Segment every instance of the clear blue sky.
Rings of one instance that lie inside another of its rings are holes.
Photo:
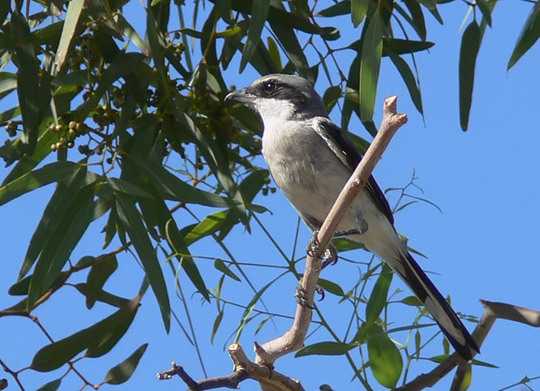
[[[388,62],[384,61],[376,108],[376,122],[380,120],[382,101],[387,96],[399,94],[398,110],[409,114],[409,123],[399,131],[374,172],[382,189],[406,185],[414,169],[424,193],[414,193],[436,203],[443,213],[426,204],[415,204],[396,215],[397,229],[410,238],[409,244],[429,257],[419,261],[443,293],[451,295],[453,308],[462,313],[481,316],[482,310],[479,299],[505,302],[540,310],[539,257],[540,177],[536,169],[540,166],[540,128],[536,116],[538,105],[540,49],[536,46],[507,74],[506,65],[516,39],[532,5],[517,1],[498,3],[493,19],[494,27],[486,32],[477,65],[477,75],[469,130],[466,134],[459,129],[457,76],[461,21],[467,10],[465,2],[439,6],[446,25],[441,26],[428,15],[428,39],[437,43],[431,51],[417,57],[421,78],[426,125],[410,101],[402,81]],[[105,360],[85,360],[77,366],[92,382],[99,383],[109,368],[125,358],[143,342],[149,342],[150,346],[133,378],[118,388],[168,390],[184,389],[181,381],[158,382],[154,373],[167,368],[172,360],[182,364],[195,379],[204,377],[192,346],[187,343],[180,328],[173,326],[171,335],[165,335],[153,296],[149,293],[145,297],[132,329]],[[500,369],[474,368],[472,390],[495,390],[519,381],[523,376],[540,376],[540,341],[538,329],[499,319],[486,341],[478,359],[497,365]],[[0,307],[4,308],[17,302],[5,293],[16,276],[28,242],[52,190],[50,186],[44,189],[24,196],[0,208],[2,269]],[[215,315],[215,304],[202,304],[188,282],[183,286],[210,377],[230,373],[231,363],[224,349],[242,311],[227,307],[225,320],[212,345],[207,337]],[[287,358],[278,361],[276,369],[301,380],[307,390],[316,390],[320,384],[329,383],[336,391],[360,388],[342,357]],[[90,325],[111,312],[106,306],[94,311],[80,311],[84,300],[68,286],[61,295],[35,313],[57,340]],[[0,356],[14,370],[29,365],[34,351],[47,342],[37,327],[28,319],[2,318],[0,322]],[[285,251],[291,254],[297,217],[282,195],[278,192],[258,199],[274,212],[261,217]],[[283,265],[283,261],[257,228],[251,236],[237,228],[228,243],[241,262]],[[105,287],[114,292],[137,292],[142,274],[130,256],[123,256],[120,268]],[[265,294],[264,299],[271,311],[293,315],[295,281],[288,277]],[[253,340],[263,342],[288,329],[289,320],[268,322],[258,335],[252,336],[260,318],[244,332],[241,342],[250,355]],[[348,289],[357,275],[357,266],[342,261],[323,275]],[[99,253],[102,244],[98,223],[72,257]],[[246,287],[227,279],[224,290],[228,298],[246,304],[253,294],[239,289]],[[321,305],[327,319],[339,321],[343,306],[336,297],[329,295]],[[239,77],[233,65],[227,73],[227,81],[240,87],[249,84],[257,75],[249,70]],[[57,377],[26,372],[21,379],[29,390]],[[247,268],[259,289],[277,272],[268,269]],[[183,304],[174,296],[172,276],[166,272],[175,310],[186,326]],[[208,286],[215,286],[219,274],[213,272],[212,261],[207,261]],[[78,389],[79,380],[70,375],[60,389]],[[206,243],[193,251],[199,254],[213,256],[216,251]],[[300,252],[309,237],[308,229],[301,226]],[[316,332],[306,343],[313,343],[329,338]],[[259,387],[252,382],[242,383],[242,390],[255,390]],[[358,252],[346,256],[367,261],[366,253]],[[444,380],[435,389],[446,389],[450,380]],[[395,279],[392,288],[408,289]],[[361,136],[368,137],[359,125],[355,130]],[[9,389],[17,389],[8,374]],[[9,171],[0,167],[0,178]],[[421,370],[427,371],[433,364],[427,363]],[[317,86],[322,93],[326,84]]]

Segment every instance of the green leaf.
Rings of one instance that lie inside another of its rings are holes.
[[[411,25],[415,30],[422,41],[426,40],[427,34],[425,20],[422,10],[418,1],[414,0],[404,0],[405,4],[409,11],[411,15]]]
[[[486,0],[475,0],[475,2],[479,9],[482,14],[483,19],[483,23],[485,21],[486,24],[491,27],[492,21],[491,14],[492,10],[492,6],[490,6]]]
[[[92,297],[96,300],[110,305],[115,307],[120,308],[125,305],[130,300],[125,298],[112,294],[103,290],[96,291],[92,291]],[[80,283],[73,286],[81,293],[86,297],[89,290],[86,283]]]
[[[367,341],[370,366],[375,379],[383,386],[391,389],[395,388],[403,369],[403,362],[401,354],[396,346],[378,324],[372,324],[369,330],[370,335]]]
[[[260,41],[261,35],[269,10],[270,2],[266,0],[253,0],[251,14],[246,42],[241,59],[239,73],[241,73],[253,55]]]
[[[517,62],[532,46],[536,42],[540,36],[540,2],[535,2],[532,10],[524,24],[521,32],[515,45],[511,56],[507,66],[507,70],[514,66]]]
[[[52,132],[46,131],[38,139],[37,145],[32,155],[24,155],[20,157],[17,163],[6,177],[2,183],[4,185],[12,181],[36,167],[46,157],[51,153],[51,144],[57,141],[58,136]]]
[[[139,306],[141,296],[138,295],[126,305],[108,317],[97,323],[70,336],[41,348],[32,359],[31,369],[41,372],[46,372],[54,370],[60,367],[68,362],[85,349],[94,348],[109,341],[113,335],[117,337],[117,330],[127,330],[133,319]]]
[[[197,224],[185,235],[184,240],[187,246],[189,246],[199,240],[207,236],[211,235],[220,229],[223,225],[225,221],[226,215],[226,211],[218,211],[211,214],[205,217],[202,221]]]
[[[471,364],[466,363],[465,366],[465,370],[461,365],[460,368],[461,371],[466,370],[465,374],[463,374],[462,381],[459,388],[457,389],[460,391],[466,391],[470,387],[472,380],[472,368]]]
[[[206,300],[210,301],[208,290],[196,264],[193,259],[188,249],[185,239],[180,231],[179,231],[175,221],[171,218],[166,225],[166,234],[167,240],[172,249],[175,253],[177,259],[178,259],[180,266],[186,273],[186,274],[193,284]]]
[[[107,181],[111,188],[117,191],[119,191],[128,195],[132,195],[145,198],[152,199],[152,195],[138,187],[122,179],[118,178],[107,178]]]
[[[336,3],[329,7],[315,14],[315,16],[322,17],[333,17],[348,14],[351,10],[351,0],[345,0]]]
[[[62,379],[63,378],[58,378],[40,387],[37,391],[56,391],[59,387],[61,383]]]
[[[402,78],[406,85],[412,100],[415,106],[420,113],[423,114],[423,110],[421,94],[420,87],[414,75],[406,61],[401,57],[392,53],[388,52],[391,60],[396,68],[399,72]]]
[[[237,281],[241,281],[241,279],[220,259],[216,259],[214,263],[214,267],[229,277]]]
[[[255,294],[247,305],[241,317],[240,321],[240,325],[239,325],[233,342],[237,342],[240,338],[244,328],[250,320],[250,315],[254,308],[256,304],[261,298],[264,293],[275,281],[275,279],[271,281],[258,291]]]
[[[48,164],[41,168],[27,173],[0,187],[0,206],[26,193],[39,188],[50,183],[55,182],[66,177],[74,171],[77,166],[75,163],[66,161],[59,161]]]
[[[28,295],[28,309],[31,310],[39,297],[47,290],[51,287],[53,282],[61,271],[92,220],[95,206],[94,195],[94,184],[90,184],[80,189],[69,205],[64,205],[64,210],[59,220],[55,222],[53,230],[50,234],[49,238],[44,245],[34,271],[30,284]]]
[[[356,27],[361,24],[365,17],[369,6],[370,0],[351,0],[351,17],[354,27]]]
[[[274,39],[270,36],[267,37],[268,52],[271,59],[277,70],[281,71],[283,67],[281,61],[281,59],[279,49]]]
[[[430,10],[435,10],[437,5],[437,0],[418,0],[418,2],[425,6]]]
[[[269,175],[269,171],[265,169],[253,169],[242,181],[238,187],[242,195],[242,198],[246,204],[251,204],[256,195],[257,195],[268,179]]]
[[[153,162],[148,159],[143,159],[137,156],[125,154],[130,160],[137,164],[138,167],[142,169],[148,178],[162,193],[167,199],[183,202],[210,206],[221,207],[228,206],[227,200],[216,194],[210,193],[196,188],[184,182],[174,175],[162,166]]]
[[[354,344],[348,344],[337,342],[328,341],[326,342],[321,342],[306,346],[300,349],[295,355],[295,357],[299,357],[311,355],[342,355],[346,353],[357,346]]]
[[[332,109],[337,103],[339,99],[342,95],[342,91],[340,86],[331,86],[324,92],[323,97],[323,101],[325,106],[327,110],[329,113]]]
[[[20,140],[28,147],[27,153],[34,151],[38,136],[38,128],[40,121],[40,92],[38,75],[39,71],[39,67],[36,55],[32,44],[28,42],[30,35],[30,29],[26,20],[19,11],[12,12],[11,23],[11,32],[16,43],[15,48],[15,52],[19,67],[17,73],[17,89],[21,113],[23,121],[23,135]]]
[[[466,131],[468,126],[473,90],[476,62],[481,40],[479,27],[474,19],[467,27],[464,32],[462,37],[459,64],[459,96],[460,122],[462,130]]]
[[[13,91],[17,88],[17,75],[13,73],[7,72],[1,72],[0,75],[0,97],[2,97]]]
[[[383,56],[389,55],[387,51],[397,54],[407,54],[414,53],[422,51],[426,51],[435,45],[433,42],[427,41],[418,41],[405,39],[393,38],[383,38]]]
[[[128,197],[118,192],[116,199],[116,204],[119,222],[122,227],[128,234],[143,266],[151,287],[158,302],[164,325],[167,332],[170,330],[170,321],[171,311],[168,293],[160,264],[147,232],[143,224],[140,213]]]
[[[292,27],[282,22],[271,21],[270,24],[272,30],[281,44],[289,59],[299,72],[302,75],[312,82],[315,81],[309,66],[309,64],[302,47],[299,42],[296,34]]]
[[[326,291],[335,295],[341,297],[345,294],[342,288],[337,284],[331,281],[325,279],[319,278],[318,283],[318,285]]]
[[[146,56],[150,56],[150,49],[146,41],[140,37],[140,36],[130,23],[127,21],[121,13],[116,13],[115,15],[117,23],[123,34],[135,44]]]
[[[104,285],[107,280],[117,268],[118,264],[115,254],[107,254],[100,257],[95,261],[88,274],[87,278],[86,305],[88,309],[92,308],[96,301],[99,293],[101,292]]]
[[[221,323],[223,318],[224,312],[225,311],[220,310],[214,321],[212,330],[211,335],[211,343],[213,344],[214,339]]]
[[[84,186],[87,174],[86,166],[81,166],[74,169],[70,176],[68,176],[62,181],[60,181],[55,191],[49,201],[46,207],[42,217],[30,241],[29,245],[19,272],[18,279],[23,278],[29,271],[34,264],[41,251],[49,241],[53,240],[51,235],[55,229],[57,223],[62,217],[65,212],[65,206],[71,204],[82,186]]]
[[[423,303],[415,296],[409,296],[401,300],[400,301],[400,302],[406,305],[411,306],[419,307],[423,306]]]
[[[125,360],[116,366],[109,370],[105,378],[104,383],[116,385],[121,384],[127,381],[131,376],[137,367],[140,360],[148,347],[148,343],[142,345]]]
[[[392,280],[393,274],[389,266],[383,263],[382,270],[375,284],[366,306],[366,322],[368,325],[376,321],[387,303],[387,298],[390,285]]]
[[[380,66],[383,48],[383,40],[384,24],[379,12],[375,12],[369,23],[365,33],[362,48],[362,55],[360,65],[360,118],[363,122],[371,120],[373,116],[375,103]]]
[[[68,4],[66,16],[64,22],[60,39],[56,53],[55,59],[58,69],[61,70],[66,59],[71,43],[76,31],[78,22],[85,2],[85,0],[71,0]]]

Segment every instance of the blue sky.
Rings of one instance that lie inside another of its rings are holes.
[[[531,7],[531,3],[502,1],[495,9],[492,29],[487,29],[479,56],[469,131],[465,133],[459,129],[457,71],[461,22],[468,8],[464,2],[439,7],[446,24],[441,26],[428,15],[428,39],[437,43],[431,51],[418,56],[426,124],[415,109],[401,80],[390,64],[383,61],[376,110],[376,123],[380,121],[382,102],[386,96],[399,95],[398,110],[409,115],[409,123],[398,132],[375,171],[375,175],[382,189],[406,185],[414,170],[423,193],[413,192],[436,204],[443,212],[425,203],[414,204],[396,215],[396,228],[410,239],[409,245],[427,255],[428,259],[418,259],[423,268],[432,272],[431,278],[443,293],[451,295],[454,310],[480,317],[483,311],[478,299],[504,302],[540,310],[539,257],[540,177],[537,170],[540,165],[540,126],[536,117],[538,106],[540,48],[535,47],[508,73],[506,65],[522,25]],[[171,335],[165,335],[154,298],[147,294],[131,331],[104,360],[83,360],[77,367],[93,382],[98,383],[109,368],[125,358],[143,342],[149,342],[150,346],[133,378],[123,388],[171,390],[184,387],[177,379],[159,383],[154,374],[168,367],[172,359],[182,364],[195,379],[204,377],[192,346],[188,344],[179,327],[173,326]],[[517,382],[525,376],[539,376],[538,355],[540,340],[537,329],[499,319],[481,349],[480,360],[497,365],[500,369],[474,368],[472,390],[495,390]],[[5,292],[15,279],[28,242],[52,190],[51,186],[20,198],[0,208],[3,268],[0,291]],[[241,313],[228,306],[222,328],[211,345],[208,336],[215,314],[215,304],[202,304],[187,282],[183,288],[210,377],[230,373],[232,363],[224,351]],[[287,357],[278,361],[276,369],[301,381],[306,389],[313,390],[323,383],[329,383],[336,391],[359,387],[342,357]],[[57,339],[96,322],[110,313],[110,309],[97,307],[96,311],[79,311],[84,301],[72,288],[66,286],[58,297],[35,313]],[[39,330],[29,319],[1,318],[0,323],[0,357],[12,368],[22,368],[30,363],[34,351],[47,342]],[[260,217],[286,253],[292,254],[297,217],[282,195],[278,192],[258,200],[274,212]],[[255,225],[252,236],[236,228],[228,243],[241,262],[285,265],[278,253]],[[295,302],[293,296],[296,281],[288,277],[264,294],[264,300],[271,311],[293,315]],[[114,292],[137,292],[142,276],[131,257],[124,256],[116,273],[105,287]],[[289,324],[287,319],[268,322],[258,335],[253,335],[261,316],[243,334],[241,341],[249,355],[253,339],[263,342],[286,330]],[[357,276],[358,266],[342,260],[323,275],[347,288]],[[101,242],[98,223],[76,251],[74,257],[100,252]],[[329,295],[320,305],[327,319],[335,321],[338,329],[343,306],[336,297]],[[253,295],[244,286],[227,279],[224,288],[228,298],[246,304]],[[21,378],[27,389],[32,389],[64,373],[60,371],[45,376],[27,372]],[[236,66],[227,71],[227,81],[241,88],[258,76],[249,69],[238,77]],[[280,270],[248,267],[248,271],[259,289]],[[167,274],[173,305],[183,324],[187,324],[183,305],[175,296],[171,275]],[[193,253],[212,256],[219,250],[204,242]],[[71,375],[64,380],[62,389],[77,389],[81,382]],[[208,286],[214,286],[220,275],[212,271],[212,261],[208,261]],[[297,252],[302,250],[310,234],[302,225]],[[16,301],[2,292],[0,296],[0,307],[5,308]],[[368,261],[368,254],[358,251],[346,257]],[[306,343],[313,343],[329,338],[316,332]],[[402,288],[408,296],[407,288],[395,278],[391,289]],[[242,384],[243,390],[257,390],[257,384],[251,382]],[[367,138],[366,133],[359,125],[350,129]],[[412,370],[430,370],[432,363],[426,363]],[[446,389],[449,383],[447,378],[434,389]],[[10,171],[0,167],[0,178]],[[317,84],[318,91],[324,91],[325,83]],[[339,112],[331,114],[339,123]],[[466,323],[471,332],[475,325]]]

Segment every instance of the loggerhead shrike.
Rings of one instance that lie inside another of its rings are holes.
[[[226,100],[244,103],[259,114],[263,122],[262,152],[274,180],[307,225],[313,232],[319,229],[338,195],[362,157],[343,131],[330,120],[320,97],[308,81],[298,76],[282,74],[271,74],[255,80],[249,87],[228,94]],[[477,345],[448,303],[409,253],[406,246],[400,239],[394,227],[394,218],[387,200],[372,176],[362,192],[358,195],[338,226],[337,231],[347,233],[347,238],[360,243],[381,258],[400,276],[427,308],[457,352],[466,360],[470,360],[475,351],[479,351]]]

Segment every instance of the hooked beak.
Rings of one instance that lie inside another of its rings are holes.
[[[224,101],[227,102],[235,102],[247,104],[252,104],[255,99],[255,96],[249,92],[248,88],[245,88],[240,90],[234,91],[230,93],[226,96]]]

